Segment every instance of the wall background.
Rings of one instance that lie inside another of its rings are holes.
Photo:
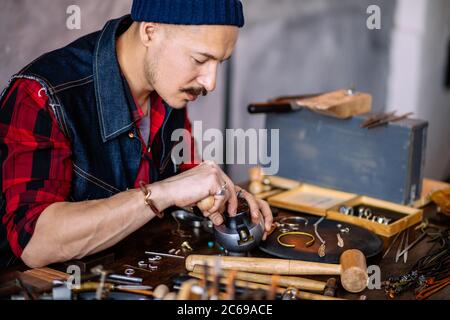
[[[374,97],[374,110],[394,109],[402,113],[412,111],[420,118],[430,121],[430,127],[425,175],[439,180],[450,177],[450,90],[444,88],[443,82],[450,32],[450,0],[244,0],[247,24],[242,31],[237,49],[233,58],[230,104],[229,112],[230,122],[229,128],[264,128],[264,116],[249,116],[246,111],[247,104],[286,94],[313,93],[345,87],[355,83],[359,90],[372,93]],[[1,0],[0,8],[0,87],[4,87],[10,76],[41,54],[65,45],[79,37],[102,28],[106,21],[128,13],[131,7],[131,0]],[[224,128],[225,74],[223,68],[216,92],[190,106],[191,120],[202,120],[204,128]],[[366,29],[367,7],[372,4],[380,6],[382,14],[382,30],[371,30]],[[80,6],[82,17],[82,30],[70,30],[66,29],[67,7],[73,4]],[[229,166],[229,172],[234,180],[243,181],[248,178],[245,166]]]

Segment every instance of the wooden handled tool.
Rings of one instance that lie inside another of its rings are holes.
[[[325,296],[317,294],[307,292],[297,291],[297,298],[305,300],[344,300],[338,298]],[[238,287],[247,288],[255,290],[261,289],[266,291],[270,290],[270,285],[268,285],[240,280],[236,280],[234,284]],[[198,279],[202,279],[206,276],[202,275],[204,274],[191,272],[187,275]],[[282,294],[285,292],[285,288],[277,288],[275,293]],[[220,281],[221,284],[227,284],[227,278],[221,278]],[[214,276],[209,276],[208,278],[209,282],[214,280]]]
[[[340,275],[342,285],[348,292],[357,293],[362,291],[366,288],[368,279],[366,261],[362,252],[358,250],[352,249],[344,252],[340,258],[340,264],[330,264],[291,260],[247,257],[233,257],[229,256],[223,257],[199,255],[191,255],[186,258],[186,269],[192,271],[195,265],[207,265],[212,267],[217,259],[219,259],[221,267],[228,270],[232,269],[240,271],[253,272],[268,274],[293,275]]]
[[[370,112],[372,107],[372,96],[365,93],[356,92],[352,90],[340,90],[336,91],[318,95],[314,95],[295,97],[287,97],[281,98],[265,103],[252,104],[248,106],[249,113],[289,112],[298,111],[306,108],[312,111],[334,117],[344,119],[354,116]]]
[[[197,207],[202,211],[209,211],[214,205],[215,200],[213,196],[210,196],[197,203]]]
[[[291,287],[303,290],[319,292],[323,292],[327,283],[324,282],[297,277],[281,276],[278,281],[278,286],[285,288]],[[263,284],[268,284],[268,285],[272,283],[272,276],[263,274],[252,273],[246,272],[236,272],[236,280],[241,280],[253,282]],[[201,274],[204,270],[204,266],[200,265],[195,265],[192,271],[197,274]],[[229,271],[225,270],[222,272],[225,277],[229,275]]]

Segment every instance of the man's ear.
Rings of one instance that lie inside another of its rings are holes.
[[[149,47],[152,42],[153,41],[154,41],[155,36],[160,26],[156,23],[150,22],[141,22],[139,28],[139,33],[142,44],[146,47]]]

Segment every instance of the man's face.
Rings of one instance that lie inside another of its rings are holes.
[[[215,89],[216,85],[218,69],[223,61],[229,59],[234,49],[238,36],[238,28],[233,26],[183,26],[161,25],[156,34],[151,49],[147,50],[144,67],[146,79],[156,92],[172,107],[178,109],[184,108],[189,101],[194,101],[200,95],[205,95]]]

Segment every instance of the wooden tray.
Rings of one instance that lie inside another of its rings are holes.
[[[358,195],[329,189],[307,184],[302,184],[302,185],[294,189],[279,194],[268,199],[269,204],[273,206],[290,210],[313,214],[316,215],[325,216],[328,209],[357,197]]]
[[[326,216],[330,219],[349,223],[363,227],[381,236],[390,237],[422,221],[423,217],[423,211],[418,209],[364,196],[323,188],[307,184],[303,184],[299,187],[279,194],[269,198],[268,199],[269,204],[275,207],[321,216]],[[380,223],[355,216],[350,216],[339,212],[339,208],[343,206],[349,206],[353,207],[364,206],[369,207],[373,210],[373,215],[381,215],[392,219],[393,221],[386,225]]]
[[[423,217],[423,212],[422,210],[396,204],[364,196],[361,196],[349,201],[339,204],[327,211],[327,218],[345,222],[361,226],[378,234],[385,237],[390,237],[422,221]],[[363,218],[359,218],[357,213],[355,211],[355,216],[350,216],[339,212],[339,208],[342,206],[350,206],[356,208],[361,205],[363,206],[370,207],[374,216],[381,215],[394,220],[387,225],[382,224]]]

